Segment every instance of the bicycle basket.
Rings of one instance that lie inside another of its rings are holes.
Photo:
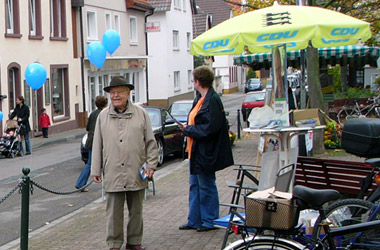
[[[287,230],[293,228],[297,223],[299,214],[297,210],[297,206],[293,199],[275,198],[257,199],[255,198],[245,197],[245,206],[246,222],[246,226],[256,228],[263,228],[272,229]]]

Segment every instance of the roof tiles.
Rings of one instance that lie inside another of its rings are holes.
[[[171,7],[172,0],[149,0],[150,4],[154,7],[155,7],[154,11],[156,12],[165,11],[170,11]]]

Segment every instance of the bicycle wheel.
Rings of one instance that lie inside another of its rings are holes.
[[[344,199],[333,203],[325,209],[326,216],[331,224],[330,226],[331,228],[343,226],[356,224],[368,221],[373,203],[360,199]],[[380,230],[370,230],[362,233],[362,235],[355,241],[355,245],[358,244],[365,244],[374,241],[379,241],[380,237]],[[356,237],[358,233],[351,233],[336,238],[337,248],[345,248]],[[314,240],[324,234],[321,233],[321,228],[319,225],[321,222],[319,216],[314,225],[312,236]],[[373,220],[380,220],[380,211],[378,211]],[[379,249],[379,246],[373,248],[366,246],[362,246],[359,248],[374,249]]]
[[[240,250],[244,249],[255,250],[297,250],[304,249],[307,247],[305,246],[292,240],[282,238],[278,238],[274,239],[274,237],[270,236],[256,236],[254,240],[252,241],[253,236],[251,236],[244,240],[239,240],[232,243],[223,250]]]
[[[370,110],[366,116],[366,117],[373,118],[380,118],[380,108],[378,107],[374,107],[374,108]]]
[[[340,110],[339,111],[337,115],[339,124],[343,126],[348,119],[356,118],[360,117],[361,114],[356,111],[356,110],[349,108],[344,108]]]

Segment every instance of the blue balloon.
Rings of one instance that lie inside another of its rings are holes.
[[[110,54],[111,54],[119,47],[120,43],[120,36],[118,32],[114,30],[107,30],[103,35],[102,41],[105,48],[108,52]]]
[[[26,81],[31,88],[35,90],[38,90],[45,82],[47,77],[47,73],[46,70],[42,64],[38,63],[33,63],[28,65],[25,71],[25,77]]]
[[[0,110],[0,122],[1,122],[3,118],[3,114]]]
[[[102,43],[97,41],[96,42],[92,42],[88,45],[87,50],[87,54],[88,58],[92,64],[93,64],[99,69],[102,67],[105,61],[107,53]]]

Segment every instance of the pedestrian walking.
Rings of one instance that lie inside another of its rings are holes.
[[[46,109],[44,108],[42,108],[41,111],[42,112],[39,119],[39,125],[42,129],[43,138],[48,138],[48,129],[51,124],[49,115],[46,113]]]
[[[25,147],[26,153],[24,154],[28,155],[31,154],[31,150],[29,137],[29,133],[31,130],[29,122],[29,118],[30,114],[29,107],[25,104],[25,100],[23,96],[18,96],[16,99],[16,106],[14,110],[10,115],[10,119],[17,118],[18,124],[20,127],[20,132],[21,140],[25,140]],[[23,154],[24,153],[24,149],[21,141],[20,146],[20,150]]]
[[[76,182],[75,188],[80,189],[86,185],[91,171],[91,165],[92,147],[93,139],[95,128],[97,118],[102,109],[104,109],[108,104],[108,100],[106,96],[102,95],[96,97],[95,102],[97,109],[93,111],[90,115],[86,126],[87,134],[87,139],[86,144],[85,146],[88,151],[88,157],[87,161],[78,178]],[[81,192],[88,192],[88,188],[84,188]]]
[[[124,204],[127,204],[129,218],[127,224],[127,240],[126,249],[138,250],[145,249],[141,246],[143,234],[143,206],[144,194],[148,179],[152,178],[158,162],[158,151],[148,114],[141,106],[133,104],[129,99],[131,92],[135,87],[124,78],[119,76],[112,79],[109,85],[103,89],[110,94],[111,104],[106,108],[100,112],[96,124],[92,149],[92,158],[91,175],[96,183],[102,182],[101,174],[103,170],[104,176],[104,186],[106,194],[106,204],[107,226],[106,240],[110,249],[120,249],[124,241]],[[146,163],[146,169],[147,179],[141,177],[138,170]]]
[[[223,105],[218,93],[213,89],[212,84],[214,80],[214,73],[206,66],[200,66],[193,70],[194,88],[197,92],[193,105],[188,117],[188,123],[182,129],[187,137],[186,151],[188,155],[190,169],[189,186],[189,212],[187,222],[179,227],[180,230],[186,230],[195,229],[199,232],[203,232],[215,229],[212,222],[219,217],[219,200],[215,172],[223,169],[234,164],[226,117]]]

